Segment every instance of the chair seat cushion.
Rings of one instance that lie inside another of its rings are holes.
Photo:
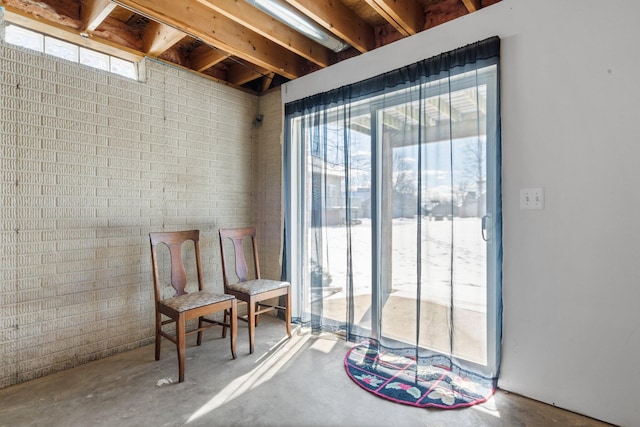
[[[250,295],[256,295],[265,292],[277,289],[289,287],[291,286],[289,282],[272,280],[264,279],[256,279],[229,285],[227,287],[228,289]]]
[[[226,294],[220,294],[207,291],[198,291],[166,299],[161,301],[162,304],[179,312],[182,312],[207,305],[234,299],[234,296]]]

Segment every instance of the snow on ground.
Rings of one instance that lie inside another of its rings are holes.
[[[454,354],[465,359],[486,364],[486,249],[481,233],[481,220],[477,218],[454,218],[453,221],[438,221],[425,219],[422,225],[422,266],[420,340],[421,346],[448,354],[449,349],[450,303],[453,280],[454,320]],[[416,268],[417,224],[416,219],[393,219],[391,241],[382,243],[391,245],[392,269],[391,289],[389,293],[383,293],[382,310],[382,327],[384,336],[404,342],[414,342],[416,334],[416,307],[417,289]],[[357,324],[366,329],[371,328],[371,221],[364,218],[361,224],[352,226],[354,293],[354,316]],[[325,267],[331,278],[330,291],[325,292],[323,311],[324,317],[339,320],[346,319],[346,273],[347,269],[346,226],[327,227],[324,238],[329,245]]]
[[[486,304],[486,251],[481,232],[481,220],[477,218],[455,218],[451,220],[434,221],[423,217],[422,228],[422,273],[421,292],[422,300],[444,305],[448,305],[451,297],[452,280],[454,304],[459,307],[484,312]],[[417,219],[398,218],[393,220],[391,248],[392,258],[392,269],[391,290],[394,294],[415,299],[417,291]],[[371,223],[369,219],[363,219],[361,224],[352,226],[352,255],[353,259],[354,295],[371,294]],[[326,228],[325,238],[329,248],[326,268],[332,279],[330,286],[346,288],[347,255],[346,242],[346,226],[336,226]],[[342,293],[337,293],[328,298],[343,298]]]

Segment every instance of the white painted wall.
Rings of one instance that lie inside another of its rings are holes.
[[[498,4],[385,47],[286,84],[281,91],[284,103],[350,83],[495,35],[501,36],[504,244],[504,311],[503,362],[499,387],[616,424],[629,426],[640,425],[640,405],[635,400],[640,372],[640,264],[638,164],[640,148],[637,126],[640,119],[640,85],[637,81],[640,63],[640,26],[636,23],[640,5],[637,1],[504,0]],[[547,203],[543,211],[523,211],[519,209],[519,189],[529,187],[544,187]]]

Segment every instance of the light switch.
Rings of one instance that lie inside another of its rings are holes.
[[[544,209],[544,188],[528,188],[526,189],[520,189],[520,209],[527,210],[540,210]]]

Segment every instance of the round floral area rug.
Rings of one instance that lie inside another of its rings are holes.
[[[344,361],[347,373],[353,381],[366,390],[385,399],[404,404],[420,407],[435,407],[449,409],[465,407],[484,402],[492,396],[495,391],[495,379],[483,377],[479,375],[462,369],[443,356],[434,356],[421,358],[418,364],[415,358],[398,355],[382,351],[375,344],[365,343],[354,346],[347,354]]]

